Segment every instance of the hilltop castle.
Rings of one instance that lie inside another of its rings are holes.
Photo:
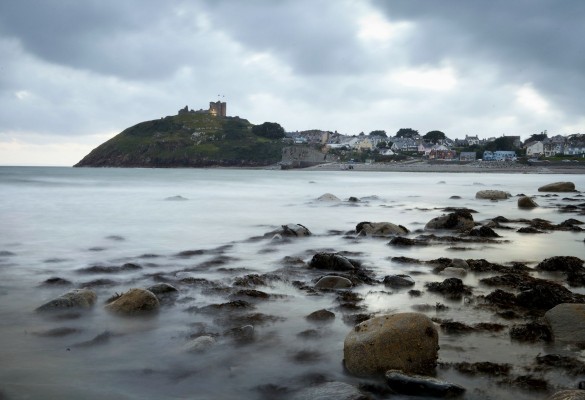
[[[213,116],[227,117],[227,102],[216,101],[218,102],[210,102],[208,110],[201,109],[196,111],[194,110],[189,110],[188,105],[178,111],[178,115],[189,113],[200,113],[209,114]]]

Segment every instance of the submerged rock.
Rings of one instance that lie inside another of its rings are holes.
[[[332,312],[325,309],[321,309],[321,310],[316,311],[306,316],[306,319],[310,321],[317,322],[327,322],[331,321],[335,319],[335,314]]]
[[[496,190],[481,190],[476,193],[476,198],[478,199],[499,200],[503,200],[507,199],[511,197],[510,193],[504,191]]]
[[[389,275],[384,277],[383,283],[387,286],[394,288],[400,288],[411,287],[415,285],[414,279],[408,275],[402,274],[396,275]]]
[[[308,228],[303,225],[299,224],[294,224],[290,224],[282,225],[281,228],[264,234],[264,237],[268,237],[275,238],[276,235],[280,235],[280,239],[281,238],[302,237],[311,236],[312,234]]]
[[[501,237],[500,235],[495,232],[492,228],[485,226],[479,226],[471,229],[469,233],[470,236],[472,236],[484,238],[494,238]]]
[[[552,183],[539,187],[538,190],[540,192],[571,192],[575,191],[575,184],[572,182],[554,182],[556,183]]]
[[[385,377],[386,382],[392,391],[398,394],[402,394],[412,396],[449,397],[455,397],[465,393],[465,388],[455,384],[429,377],[404,373],[398,370],[391,370],[386,372]]]
[[[341,200],[336,196],[330,193],[326,193],[317,198],[318,201],[327,202],[340,202]]]
[[[212,336],[204,335],[205,336],[200,336],[194,339],[189,342],[184,346],[184,350],[188,352],[192,352],[199,353],[204,352],[214,346],[217,340]]]
[[[552,332],[553,338],[556,341],[568,343],[585,344],[585,304],[559,304],[545,313],[545,318]]]
[[[434,218],[425,225],[425,230],[445,229],[450,230],[466,231],[470,230],[475,226],[472,215],[468,212],[462,211],[457,211],[449,214]]]
[[[460,298],[465,295],[470,295],[471,291],[469,287],[463,284],[462,280],[458,278],[448,278],[441,282],[430,282],[425,285],[430,292],[437,292],[442,294],[450,298]]]
[[[356,227],[355,231],[358,235],[373,236],[382,236],[380,237],[399,235],[403,235],[409,233],[408,229],[401,225],[397,225],[389,222],[360,222]]]
[[[128,315],[146,314],[154,312],[158,310],[160,306],[160,303],[157,297],[151,292],[144,289],[134,288],[121,295],[105,306],[106,309],[117,314]]]
[[[315,284],[315,288],[322,289],[342,289],[349,288],[353,286],[352,281],[344,277],[336,276],[325,276],[320,278],[318,282]]]
[[[95,304],[97,297],[96,293],[92,290],[88,289],[74,289],[42,305],[35,310],[38,312],[43,312],[65,310],[69,310],[73,308],[84,309],[90,308]]]
[[[438,354],[438,333],[433,323],[427,316],[417,313],[400,313],[389,315],[384,315],[367,320],[354,327],[347,335],[344,342],[344,358],[345,366],[350,373],[359,376],[366,376],[382,374],[391,369],[398,369],[408,373],[427,373],[435,367]]]
[[[534,208],[538,207],[538,205],[534,200],[527,196],[523,196],[519,198],[518,199],[518,208]]]
[[[367,400],[372,399],[368,396],[363,394],[355,387],[349,384],[341,382],[326,382],[315,386],[311,386],[303,389],[293,395],[289,400]]]

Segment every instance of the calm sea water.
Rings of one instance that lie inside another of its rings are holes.
[[[483,258],[493,262],[523,261],[532,265],[552,255],[584,256],[583,233],[557,232],[545,235],[521,235],[512,230],[498,232],[510,243],[494,245],[473,245],[462,253],[443,246],[398,249],[387,245],[387,240],[350,240],[338,232],[352,231],[360,221],[390,221],[416,231],[448,205],[476,209],[475,221],[503,215],[509,218],[543,218],[558,223],[575,215],[559,213],[555,206],[563,196],[535,198],[542,207],[529,211],[517,209],[515,198],[498,202],[475,200],[477,190],[494,189],[537,196],[537,187],[555,181],[573,180],[579,190],[585,190],[585,175],[463,174],[436,174],[341,171],[337,172],[309,171],[167,169],[97,169],[0,167],[0,394],[16,399],[55,398],[200,399],[265,398],[258,386],[271,384],[291,390],[306,385],[307,376],[322,375],[332,379],[355,383],[341,368],[343,340],[351,326],[343,322],[342,313],[328,327],[318,327],[323,337],[312,341],[299,339],[297,333],[314,327],[303,316],[322,307],[335,311],[334,296],[308,296],[285,281],[262,289],[285,297],[259,305],[258,311],[285,319],[256,327],[256,342],[242,347],[221,339],[207,354],[187,354],[183,349],[191,336],[204,325],[208,331],[221,333],[212,318],[184,311],[189,307],[226,302],[227,298],[191,287],[181,287],[179,301],[150,319],[123,319],[104,313],[103,302],[116,292],[152,285],[156,274],[173,278],[200,277],[230,285],[237,276],[282,270],[284,256],[298,257],[306,261],[318,250],[354,252],[380,278],[390,273],[418,270],[419,290],[425,281],[439,280],[425,267],[399,265],[389,259],[398,255],[428,260],[440,257]],[[462,339],[442,337],[440,360],[512,362],[521,365],[543,349],[512,344],[503,336],[476,335]],[[115,281],[112,286],[98,288],[98,305],[83,317],[73,320],[53,320],[33,313],[35,308],[69,289],[39,287],[44,280],[57,276],[70,280],[76,288],[91,280],[105,278]],[[413,300],[405,293],[389,293],[383,286],[360,288],[368,312],[410,311]],[[302,223],[315,235],[278,246],[268,240],[248,240],[288,223]],[[489,383],[440,372],[443,376],[461,381],[475,390],[470,398],[534,398],[522,393],[483,392]],[[131,261],[144,267],[141,271],[114,275],[82,275],[77,270],[94,265],[119,265]],[[189,258],[175,257],[180,251],[213,249],[228,245],[221,252],[227,262],[217,267],[202,266],[218,255],[202,255]],[[490,315],[467,310],[464,304],[451,305],[453,318],[469,322],[484,322]],[[87,347],[73,346],[106,331],[113,334],[105,344]],[[62,337],[44,337],[34,334],[59,327],[75,328],[76,333]],[[476,287],[476,294],[490,291],[477,284],[477,277],[467,276],[466,283]],[[335,194],[341,202],[322,202],[315,200],[324,193]],[[445,300],[426,294],[415,302],[432,304]],[[317,354],[308,363],[296,357],[302,350]],[[357,204],[345,201],[351,196],[363,199]],[[301,275],[294,279],[310,281]],[[178,195],[184,200],[169,200]]]

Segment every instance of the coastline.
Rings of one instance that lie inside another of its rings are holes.
[[[350,164],[342,163],[331,163],[302,168],[302,170],[345,171],[349,172],[358,171],[387,172],[456,173],[499,173],[522,174],[585,174],[585,165],[573,165],[569,166],[559,165],[530,165],[511,163],[501,163],[493,162],[462,164],[440,164],[420,162],[407,162],[405,163],[385,163],[363,164],[359,163],[351,164],[352,169],[349,169]]]

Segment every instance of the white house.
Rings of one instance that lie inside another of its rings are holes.
[[[535,142],[531,142],[526,145],[526,155],[529,157],[539,156],[544,154],[544,146],[542,141],[537,141]]]

